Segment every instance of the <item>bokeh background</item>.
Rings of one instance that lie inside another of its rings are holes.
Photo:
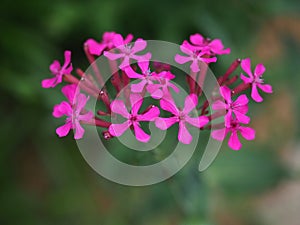
[[[245,0],[211,1],[197,0],[185,1],[175,0],[169,1],[161,0],[143,1],[127,0],[123,1],[111,0],[67,1],[2,0],[0,4],[0,22],[1,26],[0,45],[1,58],[0,93],[1,142],[0,153],[0,224],[19,225],[70,225],[245,225],[300,225],[300,144],[298,124],[298,117],[300,106],[300,2],[280,0]],[[71,136],[62,139],[56,138],[55,129],[62,121],[52,118],[51,114],[53,105],[58,103],[62,97],[58,89],[44,90],[40,87],[41,80],[49,76],[48,65],[55,59],[62,59],[64,49],[70,49],[73,53],[73,64],[84,68],[88,65],[82,49],[83,42],[90,37],[100,40],[103,31],[115,31],[123,34],[132,33],[137,37],[180,43],[191,34],[198,32],[213,38],[221,38],[226,46],[232,49],[231,55],[221,57],[214,68],[217,73],[221,73],[236,58],[252,57],[253,63],[263,62],[267,68],[265,79],[274,86],[274,94],[266,97],[264,103],[251,105],[252,126],[257,130],[257,140],[251,143],[245,142],[242,150],[237,152],[230,150],[224,143],[221,153],[211,167],[202,174],[197,171],[198,157],[194,157],[182,171],[168,181],[149,187],[128,187],[119,185],[106,180],[93,171],[84,160]]]

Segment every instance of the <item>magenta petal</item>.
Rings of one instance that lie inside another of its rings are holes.
[[[142,92],[144,88],[147,83],[148,82],[144,79],[142,80],[141,81],[141,82],[135,84],[131,84],[131,91],[135,93],[140,93]]]
[[[144,76],[135,72],[130,66],[126,67],[125,66],[124,70],[128,77],[131,78],[143,78]]]
[[[196,127],[201,128],[205,126],[209,121],[209,119],[205,116],[201,116],[194,118],[188,117],[190,116],[186,116],[185,118],[186,122],[187,122],[192,125]]]
[[[224,104],[226,103],[220,100],[218,100],[214,102],[212,106],[212,109],[215,110],[223,110],[227,109],[227,104]]]
[[[180,64],[184,64],[187,63],[187,62],[192,60],[190,57],[184,56],[177,54],[175,56],[175,61]]]
[[[76,99],[77,104],[76,105],[76,111],[78,111],[80,113],[84,108],[86,104],[89,99],[89,97],[87,97],[83,94],[78,94],[78,95]]]
[[[132,50],[132,53],[135,53],[141,51],[145,49],[147,45],[147,42],[145,40],[141,39],[137,39],[134,44],[131,50]]]
[[[93,112],[91,111],[90,111],[86,113],[78,116],[78,120],[80,121],[84,121],[87,122],[91,121],[94,116]]]
[[[55,60],[53,62],[49,67],[49,69],[52,73],[52,74],[56,75],[58,71],[59,72],[61,69],[61,67],[59,61]]]
[[[58,105],[57,105],[54,107],[52,115],[57,118],[58,118],[64,115],[68,116],[72,116],[73,109],[72,108],[68,102],[62,101],[64,102],[62,102]]]
[[[109,59],[111,60],[115,60],[123,57],[126,55],[123,53],[113,53],[108,51],[104,51],[103,55]]]
[[[143,73],[147,73],[149,69],[149,61],[140,61],[139,60],[138,65]]]
[[[254,74],[257,78],[257,75],[259,77],[264,73],[266,69],[265,68],[263,64],[258,64],[255,69]]]
[[[202,35],[198,34],[193,34],[195,35],[191,35],[190,38],[191,43],[195,45],[201,45],[199,46],[203,45],[204,39]]]
[[[128,112],[128,111],[123,101],[118,99],[116,100],[115,100],[111,103],[110,108],[111,106],[111,111],[114,113],[118,114],[124,117],[125,118],[129,119],[130,115]]]
[[[116,136],[120,136],[130,127],[131,123],[129,120],[125,121],[124,123],[120,124],[112,124],[110,125],[108,130],[111,135]]]
[[[182,120],[179,124],[178,139],[181,143],[186,144],[190,144],[192,140],[192,136],[191,135],[187,129],[185,124]]]
[[[209,58],[201,58],[201,62],[202,61],[208,64],[209,63],[216,62],[217,60],[217,58],[216,57],[213,57]]]
[[[224,140],[225,136],[226,136],[227,132],[226,128],[221,128],[223,129],[213,130],[211,133],[212,138],[213,138],[220,141]]]
[[[85,131],[84,130],[80,124],[79,121],[75,121],[74,128],[74,139],[75,139],[77,140],[82,138],[84,134]]]
[[[70,122],[68,122],[62,126],[57,128],[56,131],[56,132],[59,137],[63,137],[67,135],[72,127],[72,123]]]
[[[195,50],[197,49],[186,41],[183,41],[182,45],[180,45],[180,50],[184,53],[191,56],[193,55],[194,50]]]
[[[251,69],[251,62],[250,58],[245,58],[247,59],[243,59],[241,62],[241,66],[244,71],[251,77],[249,78],[253,78],[253,75]]]
[[[53,77],[55,78],[45,79],[43,80],[41,84],[42,87],[45,88],[51,88],[55,87],[58,83],[57,77]]]
[[[71,104],[73,104],[74,99],[76,91],[77,91],[77,85],[75,84],[69,84],[71,85],[67,85],[62,88],[62,92]]]
[[[255,139],[255,130],[251,128],[247,127],[239,127],[239,131],[240,131],[242,136],[247,140],[251,140]]]
[[[156,127],[162,130],[166,130],[167,129],[177,122],[178,122],[178,119],[175,117],[172,117],[168,118],[157,118],[155,119],[155,123]]]
[[[250,117],[249,117],[246,115],[242,113],[239,113],[241,112],[235,110],[234,113],[236,117],[236,118],[240,123],[247,124],[250,122]]]
[[[241,73],[240,77],[244,82],[245,84],[250,83],[252,83],[253,79],[254,78],[249,78],[245,76],[242,74]]]
[[[130,60],[129,56],[125,55],[123,60],[121,64],[119,66],[120,69],[123,69],[129,66],[130,66]]]
[[[64,52],[64,55],[65,59],[64,66],[62,67],[66,67],[71,61],[71,51],[67,50]]]
[[[131,94],[130,97],[131,109],[131,113],[134,117],[135,116],[137,115],[140,108],[143,102],[143,99],[141,95],[139,94]]]
[[[168,111],[175,115],[178,115],[179,113],[179,111],[173,100],[161,99],[160,101],[160,105],[163,110]]]
[[[231,96],[231,91],[228,87],[224,86],[223,86],[221,87],[220,88],[220,93],[221,95],[228,104],[231,104],[232,101]]]
[[[124,41],[122,36],[120,34],[117,34],[115,35],[114,36],[113,42],[116,48],[117,47],[124,45]]]
[[[133,123],[134,131],[135,135],[137,140],[141,142],[148,142],[150,139],[150,135],[146,134],[140,127],[138,123]]]
[[[237,132],[235,129],[231,134],[228,142],[229,147],[233,149],[234,150],[239,150],[242,146],[241,142],[240,142],[238,137]]]
[[[125,39],[124,42],[124,44],[126,44],[130,43],[133,39],[133,35],[132,34],[128,34]]]
[[[200,71],[199,64],[198,60],[196,59],[195,58],[192,62],[191,66],[190,64],[190,69],[195,73],[199,72]]]
[[[273,91],[272,90],[272,86],[268,84],[257,84],[257,85],[263,92],[268,93],[272,93]]]
[[[262,102],[263,100],[263,99],[258,92],[256,83],[253,83],[252,86],[251,96],[253,100],[255,100],[257,102]]]
[[[93,39],[88,39],[85,43],[88,47],[89,52],[90,54],[99,56],[105,48],[105,45],[101,44],[97,42]]]
[[[158,117],[160,113],[160,111],[158,107],[154,106],[155,107],[150,108],[147,112],[141,115],[138,115],[137,118],[138,121],[152,121],[156,119]]]
[[[230,127],[232,118],[232,110],[229,110],[225,116],[224,115],[225,127]]]
[[[192,94],[188,95],[185,99],[183,112],[184,114],[188,114],[190,112],[197,106],[198,102],[198,98],[195,94]]]
[[[239,96],[234,103],[234,105],[238,106],[247,105],[249,101],[249,100],[245,94],[243,94]]]

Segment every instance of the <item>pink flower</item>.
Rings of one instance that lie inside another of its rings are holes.
[[[149,85],[153,84],[154,81],[158,81],[159,78],[158,78],[156,73],[150,71],[149,65],[149,61],[145,61],[141,62],[142,61],[138,62],[138,65],[141,70],[142,74],[140,74],[136,72],[129,66],[124,69],[125,72],[129,78],[134,78],[140,80],[140,82],[132,84],[131,85],[131,91],[134,93],[139,93],[143,92],[143,91],[146,86],[146,90],[150,93],[153,98],[159,98],[162,96],[162,92],[158,89],[154,89],[149,86]]]
[[[265,72],[265,68],[263,64],[258,64],[255,69],[253,74],[251,70],[251,61],[248,57],[247,59],[242,60],[241,65],[242,69],[250,76],[248,77],[247,77],[242,74],[241,73],[241,78],[244,82],[245,84],[249,84],[248,83],[252,85],[252,89],[251,94],[252,99],[256,101],[257,102],[261,102],[264,100],[263,99],[258,92],[257,88],[261,89],[263,92],[268,93],[272,93],[272,86],[268,84],[264,84],[264,80],[262,78],[263,73]]]
[[[72,67],[71,60],[71,52],[69,51],[65,51],[64,54],[65,61],[62,67],[61,66],[59,62],[60,61],[55,60],[50,66],[49,68],[51,72],[55,77],[54,78],[46,79],[42,81],[42,87],[45,88],[52,88],[56,86],[58,84],[62,82],[63,75],[68,74],[70,74],[73,69]]]
[[[89,122],[94,116],[92,112],[85,112],[84,108],[89,98],[83,94],[76,91],[78,85],[72,84],[62,87],[62,91],[68,100],[68,102],[64,101],[58,105],[54,106],[53,115],[54,117],[59,118],[63,116],[67,116],[66,122],[63,126],[56,128],[56,132],[59,137],[63,137],[67,135],[71,129],[75,130],[74,139],[78,139],[82,138],[84,134],[84,130],[80,124],[80,121]]]
[[[184,64],[190,61],[192,61],[191,65],[190,66],[191,70],[195,73],[200,71],[199,63],[202,62],[207,63],[216,62],[217,58],[216,57],[208,58],[206,56],[206,52],[202,51],[198,51],[198,49],[191,45],[186,41],[184,41],[180,48],[182,52],[188,55],[189,56],[184,56],[177,54],[176,53],[175,60],[176,62],[180,64]]]
[[[102,41],[99,43],[93,39],[88,39],[85,43],[88,47],[89,52],[90,54],[99,56],[105,50],[110,50],[117,46],[115,46],[113,41],[117,33],[113,32],[105,32],[102,37]],[[124,43],[126,43],[127,44],[131,42],[133,38],[133,36],[134,35],[130,34],[125,38]]]
[[[230,54],[230,48],[224,49],[224,46],[221,40],[220,39],[208,40],[210,39],[205,39],[202,35],[198,34],[195,34],[190,36],[190,40],[193,45],[195,45],[195,48],[204,52],[205,52],[210,55],[215,55]]]
[[[147,44],[146,40],[141,39],[137,39],[133,45],[126,43],[126,39],[125,41],[122,36],[118,34],[116,34],[114,38],[113,42],[115,46],[119,51],[119,53],[110,52],[108,51],[104,51],[104,56],[111,60],[114,60],[122,58],[123,60],[120,66],[119,66],[121,69],[125,67],[130,65],[130,59],[133,59],[139,61],[146,61],[150,60],[151,56],[151,52],[144,55],[136,55],[136,53],[142,51],[146,48]]]
[[[200,128],[206,125],[209,121],[207,117],[205,116],[201,116],[193,118],[188,115],[193,109],[197,106],[198,100],[197,96],[195,94],[191,94],[186,97],[184,105],[184,108],[181,110],[176,106],[173,100],[169,99],[170,100],[164,99],[160,100],[160,104],[161,108],[172,113],[173,115],[172,117],[168,118],[157,118],[155,121],[155,125],[160,129],[165,130],[172,126],[173,124],[178,123],[179,123],[179,125],[178,140],[184,144],[190,144],[192,140],[192,137],[188,130],[186,126],[186,123],[190,124],[195,127]]]
[[[221,141],[223,141],[228,133],[231,133],[229,138],[228,145],[228,146],[234,150],[238,150],[241,149],[242,145],[238,137],[238,132],[240,132],[241,136],[247,140],[253,140],[255,137],[255,130],[249,127],[245,127],[240,125],[240,124],[236,119],[232,119],[229,126],[228,127],[212,131],[212,133],[211,134],[214,139]]]
[[[155,93],[151,95],[151,96],[156,99],[160,99],[164,97],[168,97],[171,95],[170,90],[170,88],[174,90],[177,94],[180,91],[176,85],[170,82],[171,80],[175,78],[175,75],[173,74],[169,71],[162,71],[156,75],[156,79],[158,79],[159,83],[151,84],[150,83],[147,87],[148,92],[151,93]]]
[[[131,112],[128,112],[125,105],[123,101],[119,100],[114,100],[111,104],[111,108],[112,112],[120,115],[126,119],[126,121],[120,124],[111,124],[109,128],[109,133],[114,136],[121,136],[128,128],[133,127],[134,132],[137,140],[143,142],[148,142],[150,139],[150,135],[147,134],[141,129],[140,124],[141,121],[152,121],[157,117],[159,116],[160,112],[158,108],[159,107],[154,106],[149,109],[149,110],[142,114],[138,114],[138,112],[143,102],[143,100],[140,95],[136,94],[131,94],[130,97],[131,107]]]
[[[231,91],[228,87],[224,86],[223,86],[221,87],[220,88],[220,93],[223,98],[224,98],[225,102],[218,100],[214,102],[212,106],[213,110],[226,110],[227,112],[225,116],[225,127],[230,126],[232,115],[233,114],[234,114],[237,121],[242,123],[247,124],[251,121],[249,117],[245,115],[248,111],[248,103],[249,101],[246,95],[244,94],[240,96],[234,101],[232,101],[231,96]]]

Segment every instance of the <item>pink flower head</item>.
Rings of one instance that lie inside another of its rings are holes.
[[[65,60],[63,66],[60,65],[59,61],[55,60],[54,61],[50,66],[49,68],[51,72],[55,77],[53,78],[48,79],[44,79],[42,82],[42,87],[45,88],[52,88],[56,86],[58,84],[62,82],[63,75],[68,74],[70,74],[73,69],[71,62],[71,51],[68,51],[68,50],[64,52],[64,56]]]
[[[146,40],[141,39],[137,39],[132,45],[127,43],[126,40],[124,40],[122,36],[118,34],[116,34],[114,38],[113,42],[115,46],[119,51],[119,53],[110,52],[108,51],[104,51],[104,56],[111,60],[114,60],[122,58],[123,60],[120,66],[119,66],[121,69],[125,67],[130,65],[130,59],[133,59],[139,61],[146,61],[150,60],[151,56],[151,52],[144,54],[146,55],[137,55],[135,54],[141,51],[142,51],[146,48],[147,44]]]
[[[59,137],[63,137],[67,135],[71,129],[75,130],[74,137],[76,139],[82,138],[84,134],[84,130],[80,124],[80,121],[88,122],[92,119],[94,115],[91,111],[85,112],[84,108],[89,98],[84,95],[85,94],[80,93],[76,90],[78,85],[72,84],[62,87],[62,91],[68,100],[68,102],[64,101],[54,107],[53,114],[54,117],[59,118],[63,116],[67,116],[66,122],[63,126],[56,128],[56,132]]]
[[[215,55],[230,54],[230,48],[224,49],[224,46],[221,40],[219,39],[212,39],[214,40],[205,39],[202,35],[198,34],[195,34],[190,36],[190,40],[193,45],[195,45],[195,48],[204,52],[212,56]]]
[[[156,78],[159,82],[160,83],[150,84],[146,87],[149,93],[155,93],[151,95],[151,96],[156,99],[160,99],[164,97],[168,97],[171,95],[170,90],[170,88],[174,90],[178,94],[180,90],[179,89],[176,85],[171,82],[171,80],[175,78],[175,75],[173,74],[169,71],[162,71],[156,75]]]
[[[105,32],[102,37],[102,41],[100,43],[96,41],[93,39],[88,39],[85,43],[88,47],[89,53],[93,55],[97,55],[97,56],[101,55],[104,50],[110,50],[117,46],[115,46],[113,41],[117,33],[113,32]],[[134,35],[130,34],[125,38],[124,43],[126,43],[127,44],[131,42],[133,38],[133,36]]]
[[[241,74],[241,78],[244,82],[246,84],[251,84],[252,86],[251,96],[254,101],[258,102],[262,102],[264,100],[263,99],[258,92],[257,88],[261,89],[263,92],[268,93],[272,93],[272,86],[268,84],[264,84],[264,80],[262,78],[263,73],[265,72],[265,68],[263,64],[258,64],[255,69],[253,74],[251,70],[251,61],[248,57],[247,59],[242,60],[241,65],[242,69],[249,75],[249,77],[243,76],[245,75]]]
[[[175,60],[176,62],[180,64],[184,64],[190,61],[192,61],[191,65],[190,66],[191,70],[195,73],[200,71],[200,67],[199,66],[200,62],[208,63],[215,62],[216,62],[217,58],[215,57],[209,58],[206,56],[206,52],[202,51],[200,51],[195,47],[191,45],[186,41],[184,41],[180,48],[182,52],[188,55],[189,56],[184,56],[177,54],[176,53]]]
[[[148,85],[152,85],[154,81],[158,81],[158,78],[156,73],[155,72],[151,72],[149,66],[149,61],[140,61],[139,60],[138,65],[141,70],[142,74],[140,74],[136,72],[129,66],[124,68],[125,73],[126,73],[129,78],[134,78],[140,80],[140,82],[133,84],[131,84],[131,91],[134,93],[139,93],[143,92],[143,91],[146,86],[146,90],[150,93],[153,98],[159,98],[163,95],[159,89],[154,89],[150,86]]]
[[[214,102],[212,106],[213,110],[226,110],[227,112],[225,116],[225,125],[226,127],[230,126],[232,115],[233,114],[234,114],[237,121],[243,123],[243,124],[247,124],[251,121],[249,117],[245,115],[248,111],[248,104],[249,100],[245,94],[241,95],[234,101],[232,101],[231,95],[231,91],[228,87],[224,86],[223,86],[221,87],[220,88],[220,93],[222,97],[223,97],[225,102],[218,100]]]
[[[158,108],[159,107],[154,106],[150,108],[146,112],[142,114],[138,114],[138,112],[143,102],[143,101],[142,97],[138,94],[131,94],[130,97],[131,108],[131,112],[128,112],[125,105],[123,101],[119,100],[114,100],[111,104],[111,108],[112,112],[120,115],[126,119],[126,121],[120,124],[111,124],[109,128],[109,133],[113,136],[121,136],[128,128],[133,127],[134,132],[137,140],[143,142],[148,142],[150,139],[150,135],[147,134],[141,129],[140,124],[141,121],[152,121],[159,116],[160,112]]]
[[[228,133],[231,133],[229,138],[228,145],[228,146],[234,150],[238,150],[241,149],[242,145],[238,137],[238,132],[240,132],[241,136],[247,140],[253,140],[255,137],[255,130],[249,127],[247,127],[241,126],[241,125],[237,120],[232,118],[232,119],[229,126],[228,127],[212,131],[212,133],[211,134],[214,139],[221,141],[223,141]]]
[[[193,118],[188,115],[197,105],[198,103],[198,99],[196,95],[195,94],[191,94],[186,97],[184,105],[184,108],[181,110],[177,107],[173,100],[169,99],[164,99],[160,100],[160,104],[161,108],[173,114],[173,116],[169,118],[157,118],[155,121],[155,125],[160,129],[165,130],[172,126],[173,124],[178,123],[179,123],[179,125],[178,140],[184,144],[190,144],[192,140],[192,137],[188,130],[186,126],[186,123],[188,123],[195,127],[200,128],[206,125],[209,121],[207,117],[205,116],[201,116]]]

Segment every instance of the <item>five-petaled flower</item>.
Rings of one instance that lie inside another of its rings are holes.
[[[189,113],[197,106],[198,102],[198,97],[194,94],[189,94],[185,99],[184,107],[182,110],[177,107],[175,103],[172,99],[162,99],[160,100],[160,104],[161,108],[173,114],[173,116],[168,118],[160,118],[160,117],[155,120],[155,125],[160,129],[165,130],[172,126],[173,124],[178,123],[179,123],[178,139],[181,143],[186,144],[190,144],[192,140],[192,137],[188,130],[186,126],[186,122],[187,123],[198,128],[201,128],[205,126],[209,121],[207,117],[205,116],[200,116],[193,118],[189,116]]]
[[[223,141],[229,132],[230,134],[229,140],[228,142],[228,146],[234,150],[240,150],[242,146],[242,145],[238,137],[238,131],[242,136],[242,137],[246,139],[247,140],[253,140],[255,137],[255,130],[249,127],[247,127],[241,126],[241,125],[236,119],[232,118],[229,126],[221,129],[219,129],[212,131],[211,136],[215,139],[221,141]]]
[[[96,41],[93,39],[88,39],[85,43],[87,46],[90,54],[98,56],[101,55],[104,50],[110,50],[114,48],[115,47],[114,42],[113,43],[115,36],[118,34],[114,32],[104,32],[103,37],[102,35],[102,40],[100,43]],[[127,44],[131,42],[133,38],[133,36],[132,34],[128,34],[124,41],[125,44]]]
[[[109,128],[109,133],[113,136],[120,136],[130,127],[134,129],[135,136],[137,140],[143,142],[147,142],[150,140],[150,136],[142,130],[140,126],[140,122],[145,121],[152,121],[159,116],[160,112],[158,107],[154,106],[150,107],[145,113],[137,114],[143,102],[143,98],[138,94],[130,94],[131,111],[129,113],[123,101],[118,99],[113,101],[111,104],[111,111],[116,114],[120,115],[126,119],[123,123],[120,124],[112,123]]]
[[[260,88],[263,92],[268,93],[272,93],[272,86],[268,84],[264,84],[264,80],[262,78],[263,73],[265,72],[265,68],[263,64],[258,64],[255,68],[254,73],[252,73],[251,66],[251,61],[248,57],[247,59],[242,60],[241,65],[242,69],[250,76],[248,77],[247,77],[242,74],[241,73],[241,78],[244,82],[246,84],[251,84],[252,88],[251,95],[252,99],[256,101],[257,102],[261,102],[264,100],[263,99],[258,92],[257,88]]]
[[[63,116],[67,116],[66,122],[63,126],[56,128],[56,132],[59,137],[63,137],[67,135],[71,129],[75,130],[74,135],[74,139],[78,139],[82,138],[84,134],[84,130],[79,122],[90,122],[94,116],[92,111],[86,112],[84,108],[89,98],[84,95],[77,90],[77,85],[71,84],[72,85],[67,85],[62,88],[62,92],[68,100],[68,102],[64,101],[54,107],[53,114],[54,117],[59,118]]]
[[[147,44],[146,40],[141,39],[137,39],[132,45],[127,43],[120,34],[115,34],[113,42],[116,48],[119,52],[117,53],[109,51],[104,51],[104,56],[111,60],[114,60],[122,58],[123,60],[119,67],[120,68],[122,69],[130,65],[130,59],[133,59],[137,61],[145,61],[150,60],[151,56],[150,52],[143,55],[137,55],[135,54],[141,51],[142,51],[146,48]]]
[[[195,47],[191,45],[186,41],[184,41],[180,48],[182,52],[188,55],[189,56],[184,56],[177,54],[176,53],[175,60],[176,62],[180,64],[184,64],[190,61],[192,61],[191,65],[190,66],[191,70],[195,73],[200,71],[200,63],[207,63],[216,62],[218,58],[214,57],[210,57],[212,58],[207,57],[206,51],[200,51]]]
[[[195,34],[190,36],[190,41],[195,47],[195,48],[204,52],[206,52],[206,54],[213,56],[215,55],[230,54],[230,48],[224,49],[224,46],[221,40],[219,39],[212,39],[214,40],[205,39],[202,35],[198,34]]]
[[[56,86],[58,84],[62,82],[63,75],[68,74],[70,74],[73,69],[71,62],[71,52],[67,50],[67,51],[64,52],[64,56],[65,60],[63,66],[60,65],[59,61],[55,60],[54,61],[50,66],[49,68],[51,72],[55,77],[48,79],[44,79],[42,82],[42,87],[45,88],[52,88]]]
[[[241,123],[247,124],[250,122],[250,118],[246,115],[245,115],[248,111],[248,104],[249,100],[245,94],[241,95],[234,101],[232,101],[231,95],[231,91],[228,87],[224,86],[223,86],[221,87],[220,88],[220,93],[221,95],[224,99],[224,101],[220,100],[215,101],[212,106],[213,110],[226,110],[227,112],[225,116],[225,125],[226,127],[230,126],[232,115],[233,114],[234,114],[236,119]]]

